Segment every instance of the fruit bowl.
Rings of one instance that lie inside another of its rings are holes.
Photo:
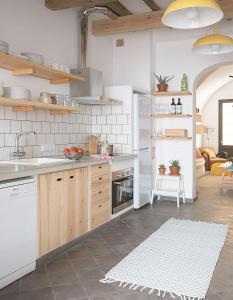
[[[84,152],[83,148],[78,148],[72,147],[74,148],[68,148],[64,149],[64,153],[65,157],[66,157],[71,160],[79,160],[84,156]]]

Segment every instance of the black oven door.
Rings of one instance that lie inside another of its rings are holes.
[[[112,183],[112,205],[113,213],[115,213],[120,210],[121,210],[120,207],[123,209],[128,206],[127,203],[133,201],[133,177],[132,175],[120,179],[114,180]]]

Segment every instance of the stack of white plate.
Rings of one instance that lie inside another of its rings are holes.
[[[27,89],[20,87],[5,87],[3,88],[4,92],[4,97],[16,99],[31,99],[31,91],[28,89]]]

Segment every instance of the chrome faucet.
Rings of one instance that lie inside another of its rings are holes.
[[[37,133],[33,131],[28,131],[30,132],[24,132],[16,134],[15,145],[15,151],[12,152],[12,157],[14,157],[14,159],[22,159],[25,155],[26,153],[25,152],[20,150],[20,144],[19,146],[20,137],[24,135],[28,135],[32,134],[34,135]]]

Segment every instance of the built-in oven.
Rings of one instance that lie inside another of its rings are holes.
[[[112,173],[112,213],[114,214],[124,209],[133,204],[133,186],[134,182],[133,175],[133,168],[129,168],[123,170],[117,171]]]

